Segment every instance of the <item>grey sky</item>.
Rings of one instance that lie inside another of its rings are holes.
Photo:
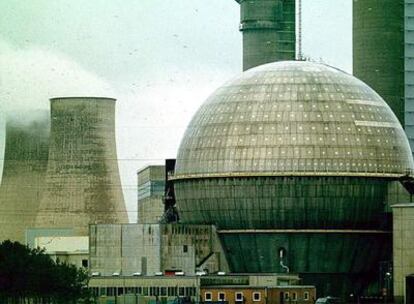
[[[77,0],[8,0],[0,2],[1,17],[0,22],[0,98],[3,111],[40,108],[48,109],[48,97],[63,95],[107,95],[118,99],[117,114],[118,151],[124,191],[131,219],[135,221],[136,199],[136,170],[148,163],[161,163],[163,158],[174,157],[186,126],[192,115],[207,96],[221,84],[241,71],[241,35],[238,31],[239,13],[238,4],[233,0],[142,0],[136,1],[114,0],[110,1],[98,0],[81,1]],[[303,54],[351,72],[352,60],[352,0],[303,0]],[[0,152],[2,147],[1,131],[0,136]]]

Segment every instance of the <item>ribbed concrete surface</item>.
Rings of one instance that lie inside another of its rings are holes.
[[[127,223],[128,220],[120,180],[117,159],[115,136],[115,100],[108,98],[88,98],[77,97],[73,98],[56,98],[51,100],[51,132],[49,156],[46,178],[46,190],[39,207],[39,212],[35,223],[37,228],[74,228],[77,234],[88,235],[88,225],[94,223]]]

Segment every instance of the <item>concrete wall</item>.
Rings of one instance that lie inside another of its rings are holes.
[[[64,236],[49,236],[47,237],[39,237],[35,238],[35,247],[43,248],[48,252],[57,252],[62,251],[73,252],[77,251],[80,252],[85,251],[83,252],[88,252],[89,248],[89,237]]]
[[[405,291],[405,277],[414,273],[414,204],[400,204],[393,206],[393,270],[394,294],[396,303],[403,303],[403,299]]]
[[[155,224],[141,225],[137,224],[117,225],[90,225],[90,268],[91,272],[98,272],[102,275],[107,276],[116,273],[131,275],[136,272],[140,272],[145,275],[153,275],[157,272],[161,271],[160,266],[160,248],[159,225]]]
[[[90,272],[98,272],[102,275],[107,276],[117,272],[126,275],[131,275],[137,271],[145,275],[153,275],[157,272],[169,272],[182,271],[189,275],[194,275],[197,269],[204,270],[206,267],[208,272],[227,271],[228,267],[220,244],[213,227],[206,225],[153,224],[128,224],[124,225],[90,225]],[[212,256],[216,258],[206,263]]]
[[[139,199],[138,204],[138,223],[158,223],[161,219],[164,213],[164,207],[162,195],[152,195],[152,196],[144,198]]]

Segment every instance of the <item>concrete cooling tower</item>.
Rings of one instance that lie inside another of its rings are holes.
[[[40,204],[35,224],[35,228],[72,228],[77,235],[88,235],[88,225],[92,223],[127,223],[128,219],[124,201],[118,169],[115,134],[115,99],[107,98],[83,97],[51,98],[51,131],[50,138],[49,159],[46,176],[46,190]]]
[[[33,226],[36,214],[44,185],[44,180],[47,168],[48,154],[49,120],[48,113],[46,112],[30,113],[31,122],[26,122],[29,115],[21,114],[17,117],[8,120],[6,124],[6,141],[2,182],[0,188],[0,241],[7,239],[23,242],[24,244],[26,238],[25,233],[27,228]]]

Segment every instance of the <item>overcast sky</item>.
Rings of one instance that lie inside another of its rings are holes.
[[[58,96],[100,95],[117,98],[117,132],[118,154],[124,192],[131,220],[136,221],[136,171],[147,164],[162,163],[164,158],[174,158],[186,126],[193,114],[208,95],[225,81],[241,72],[241,35],[238,31],[239,17],[239,5],[233,0],[141,0],[137,1],[115,0],[9,0],[0,2],[0,109],[3,113],[24,109],[49,109],[49,97]],[[352,0],[303,0],[303,51],[306,56],[352,72]],[[4,143],[4,129],[0,126],[0,156]]]

